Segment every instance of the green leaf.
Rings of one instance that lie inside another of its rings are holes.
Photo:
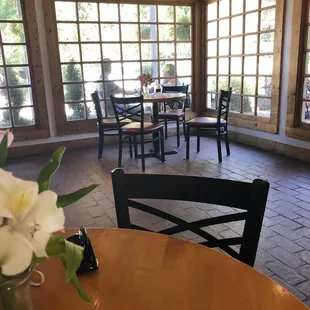
[[[62,147],[55,152],[53,154],[51,159],[45,166],[41,171],[39,176],[37,180],[39,187],[39,193],[48,190],[50,183],[52,175],[56,172],[60,165],[65,149],[66,148]]]
[[[80,283],[76,274],[72,277],[71,281],[72,283],[75,287],[78,292],[80,297],[87,303],[91,305],[93,305],[93,304],[87,296],[84,291]]]
[[[9,131],[7,131],[5,135],[3,137],[2,141],[0,143],[0,168],[4,166],[7,160],[8,154],[8,137]]]
[[[76,272],[82,261],[83,257],[83,248],[73,243],[66,240],[65,241],[65,248],[66,246],[65,254],[61,255],[61,258],[66,269],[66,275],[67,281],[69,281],[73,278],[76,273]]]
[[[71,194],[58,196],[57,203],[57,207],[59,208],[63,208],[74,203],[75,202],[79,200],[91,192],[100,185],[95,184],[88,187],[84,188],[83,188]]]

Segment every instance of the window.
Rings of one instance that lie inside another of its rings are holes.
[[[248,119],[260,117],[264,123],[268,123],[271,117],[272,105],[275,105],[276,110],[279,103],[279,95],[274,92],[279,89],[279,68],[278,64],[281,57],[281,35],[276,27],[281,27],[281,15],[284,5],[280,0],[221,0],[206,4],[206,90],[206,108],[211,109],[216,109],[217,95],[220,89],[227,89],[232,86],[233,92],[231,107],[231,117],[242,115]],[[274,116],[277,118],[277,110]]]
[[[102,106],[106,117],[110,117],[114,114],[109,98],[111,94],[136,94],[141,89],[137,78],[140,73],[149,73],[160,83],[180,83],[191,84],[192,66],[192,43],[191,6],[161,5],[142,5],[134,4],[61,1],[54,1],[57,33],[55,37],[59,53],[59,72],[53,79],[61,81],[59,99],[62,105],[59,109],[66,112],[61,122],[69,127],[72,121],[86,121],[96,118],[91,93],[95,90],[99,90],[102,97]]]

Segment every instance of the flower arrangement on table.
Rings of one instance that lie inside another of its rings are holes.
[[[147,73],[149,74],[140,74],[137,79],[140,81],[141,85],[141,94],[148,94],[148,86],[155,81],[151,74]]]
[[[67,281],[71,281],[77,290],[79,294],[86,302],[90,302],[83,290],[78,280],[76,272],[83,258],[83,248],[67,241],[62,234],[57,234],[53,235],[54,232],[63,232],[64,228],[65,218],[63,208],[79,200],[95,189],[99,185],[92,185],[67,195],[58,196],[55,192],[49,190],[49,187],[52,175],[56,172],[60,165],[65,149],[66,148],[60,148],[53,154],[51,159],[40,172],[36,182],[24,180],[14,177],[12,173],[1,169],[6,162],[8,154],[8,146],[13,142],[13,134],[8,131],[0,131],[0,248],[0,285],[34,267],[41,262],[51,256],[56,256],[61,260],[66,270],[66,275]]]

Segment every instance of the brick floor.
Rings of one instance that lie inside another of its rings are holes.
[[[201,176],[251,181],[255,178],[267,179],[271,185],[265,217],[255,267],[285,287],[310,306],[310,165],[298,161],[233,143],[230,157],[223,156],[223,164],[218,164],[217,159],[216,143],[213,139],[202,138],[200,154],[195,153],[195,140],[192,141],[190,162],[184,161],[185,153],[185,146],[184,141],[178,151],[178,155],[168,156],[164,164],[155,159],[147,159],[146,164],[148,173],[196,175]],[[97,160],[97,147],[77,150],[67,150],[61,167],[53,178],[52,189],[59,193],[67,193],[93,183],[99,183],[100,187],[81,201],[65,209],[66,217],[66,227],[76,227],[80,225],[102,227],[115,227],[116,221],[110,172],[116,166],[117,156],[117,146],[111,145],[105,147],[102,161]],[[234,211],[219,206],[170,201],[153,201],[152,203],[162,210],[167,211],[189,221],[214,216]],[[42,155],[9,160],[7,170],[13,171],[15,176],[35,180],[41,167],[50,156]],[[138,224],[154,230],[160,230],[171,226],[171,223],[135,210],[131,212],[132,220]],[[205,230],[219,238],[237,236],[241,234],[243,229],[242,223],[216,225]],[[123,163],[124,171],[132,173],[140,173],[141,161],[129,158],[129,153],[125,149]],[[198,242],[202,239],[190,232],[178,233],[178,237]],[[174,149],[177,140],[173,136],[166,141],[166,149]]]

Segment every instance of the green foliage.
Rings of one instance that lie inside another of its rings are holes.
[[[7,160],[8,152],[8,146],[7,148],[8,142],[8,132],[9,134],[8,130],[0,142],[0,168],[4,167],[5,164]]]
[[[177,41],[189,41],[190,39],[190,25],[181,25],[177,24],[176,27],[176,35]],[[190,16],[187,15],[183,15],[179,20],[179,22],[184,23],[190,23]]]
[[[65,149],[63,146],[62,148],[60,148],[55,152],[53,154],[51,159],[45,166],[41,171],[39,176],[37,180],[39,187],[39,193],[40,193],[49,189],[49,187],[52,175],[57,171],[60,165]]]
[[[3,20],[16,19],[16,0],[1,0],[0,3],[0,20]]]
[[[75,202],[81,199],[92,191],[100,185],[95,184],[85,188],[81,189],[73,193],[66,195],[58,196],[57,204],[58,208],[63,208],[74,203]]]

